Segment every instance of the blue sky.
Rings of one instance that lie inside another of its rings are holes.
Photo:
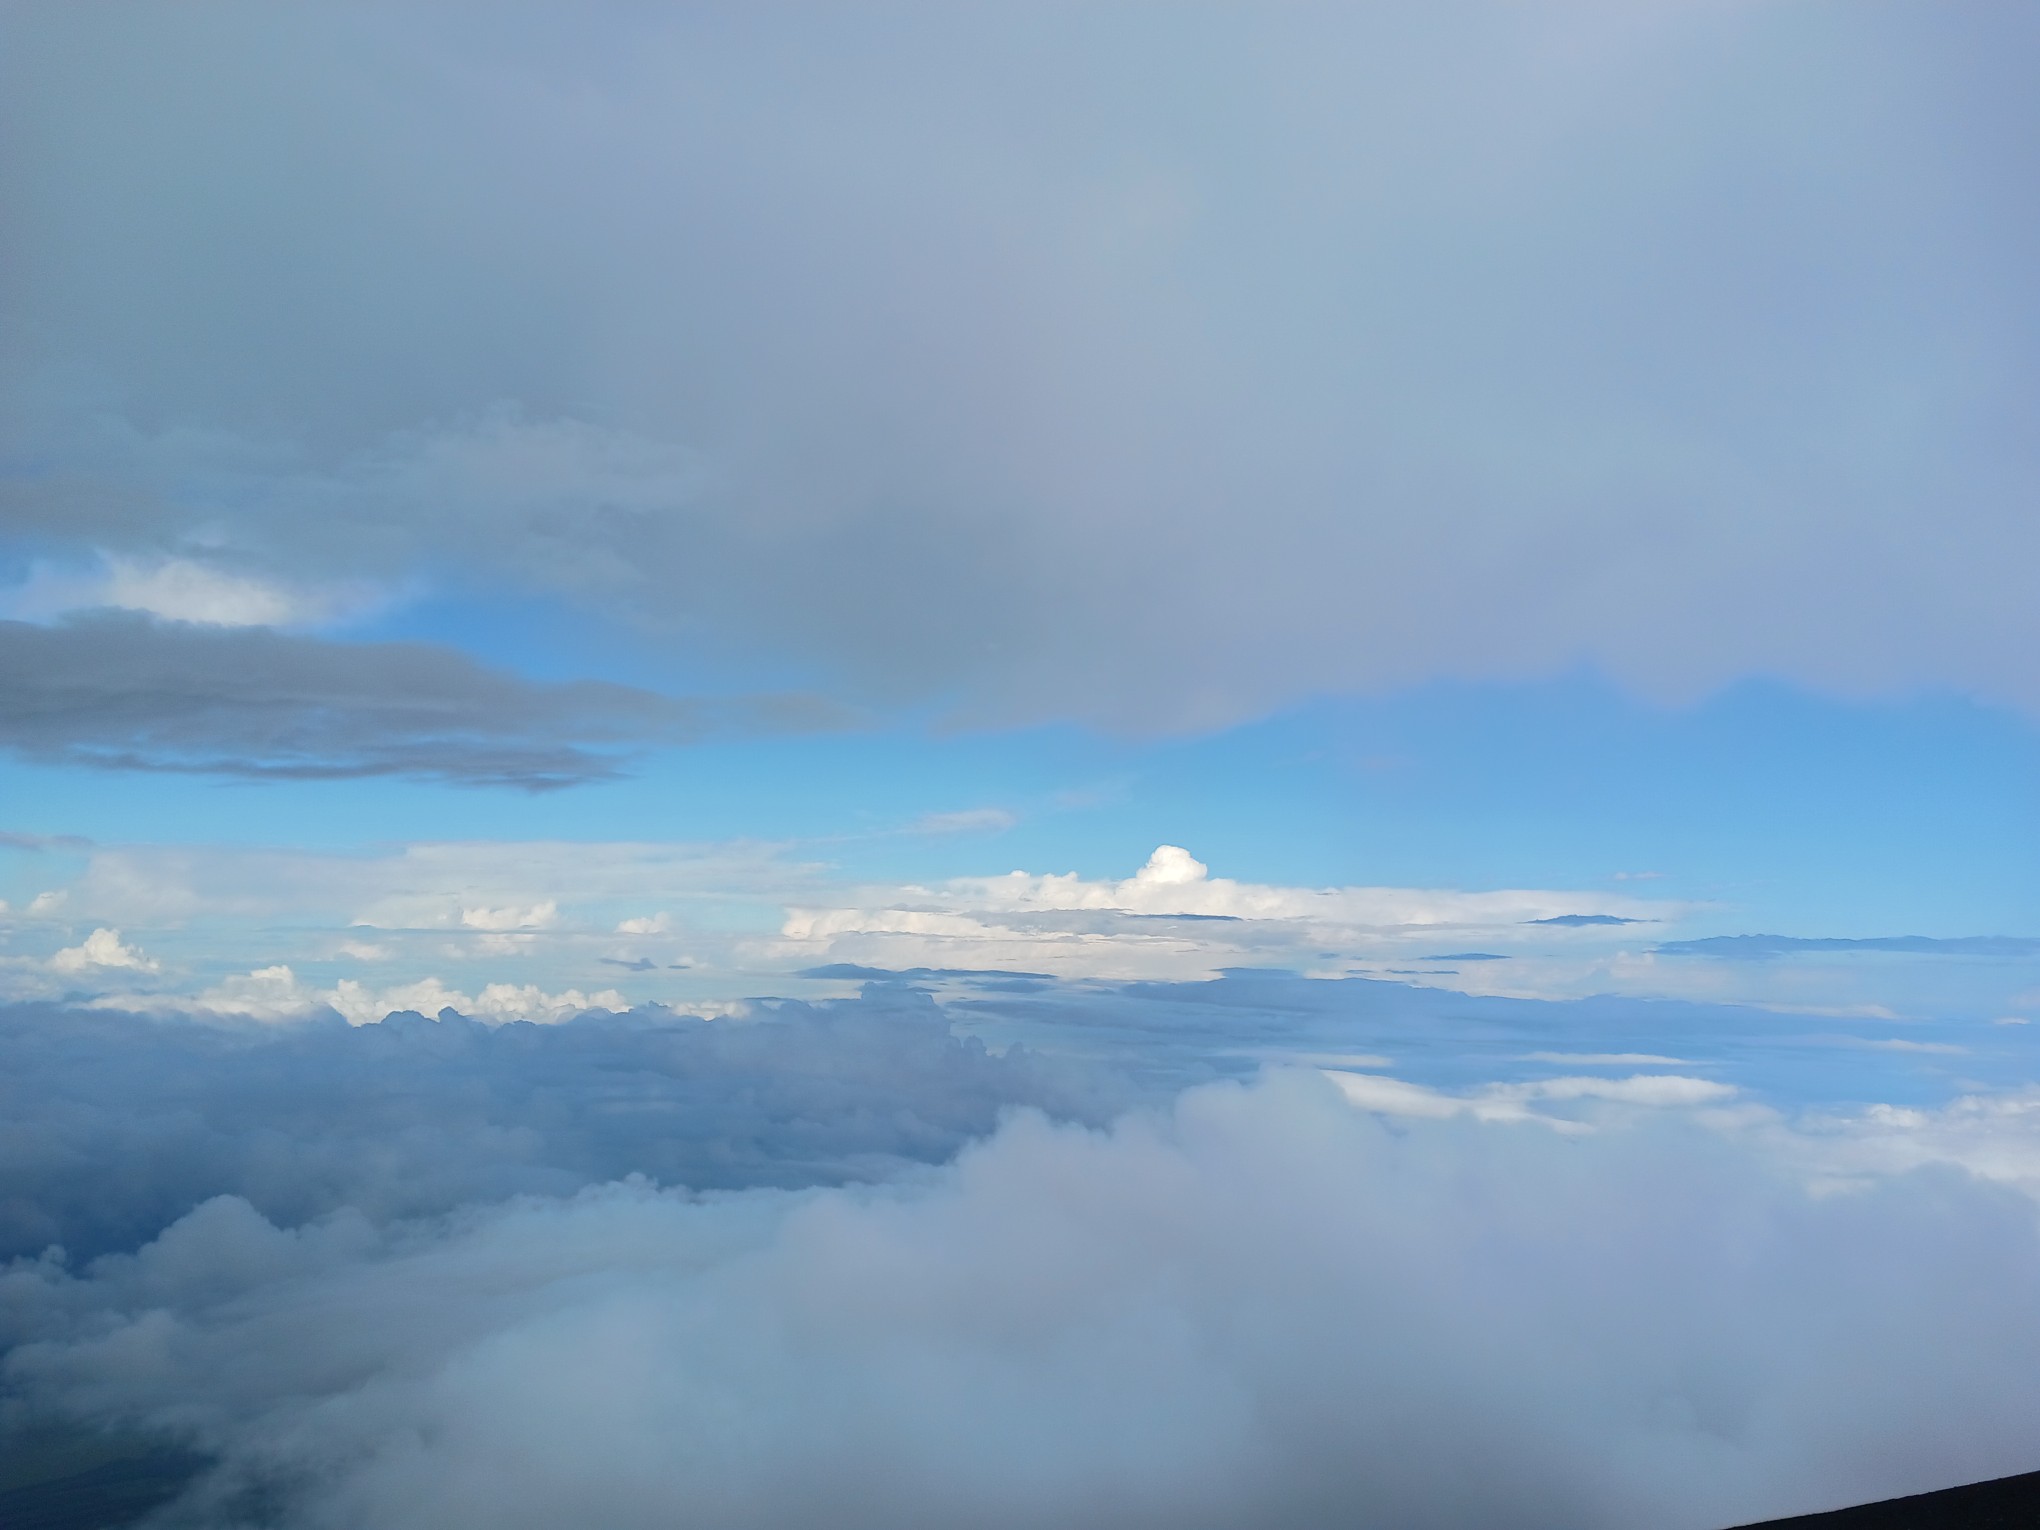
[[[1709,928],[1805,934],[2003,934],[2035,928],[2035,730],[2017,715],[1948,697],[1853,705],[1755,681],[1686,707],[1637,702],[1589,675],[1516,686],[1439,684],[1391,697],[1326,701],[1214,733],[1162,740],[1127,739],[1076,727],[959,732],[919,719],[816,737],[704,746],[634,761],[628,779],[533,796],[389,782],[245,783],[11,767],[18,831],[110,838],[289,843],[336,849],[388,840],[482,836],[510,824],[517,838],[832,841],[827,855],[861,875],[948,876],[1024,867],[1107,875],[1176,840],[1251,881],[1608,888],[1647,873],[1656,891],[1715,904]],[[1011,815],[937,836],[901,834],[926,816],[988,809]]]

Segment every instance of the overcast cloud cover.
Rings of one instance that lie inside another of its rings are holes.
[[[62,1461],[184,1453],[153,1530],[982,1526],[1699,1530],[2040,1467],[2040,798],[2035,405],[2040,405],[2040,12],[1984,0],[1452,0],[1419,6],[28,3],[0,9],[0,1519]]]
[[[2023,78],[2037,23],[2017,6],[1462,1],[1420,9],[1065,7],[161,7],[108,24],[91,6],[10,9],[5,130],[8,515],[19,568],[180,559],[284,589],[504,583],[877,698],[935,700],[965,716],[1165,727],[1236,720],[1315,691],[1598,665],[1652,694],[1691,695],[1754,670],[1859,694],[1937,683],[2031,708],[2032,611],[2034,107]]]

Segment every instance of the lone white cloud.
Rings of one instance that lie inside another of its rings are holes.
[[[151,972],[158,970],[158,964],[136,948],[124,943],[119,932],[110,928],[96,928],[79,945],[61,949],[48,959],[51,971],[66,974],[82,974],[94,971],[125,970]]]

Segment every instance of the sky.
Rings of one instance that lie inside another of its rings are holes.
[[[1433,5],[54,4],[0,11],[0,1261],[0,1443],[81,1431],[174,1444],[205,1463],[162,1525],[655,1524],[1044,1524],[1720,1525],[2029,1468],[2040,1179],[2040,463],[2030,422],[2040,399],[2040,15],[1998,0],[1455,0]]]

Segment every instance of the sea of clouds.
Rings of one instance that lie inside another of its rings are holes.
[[[158,1521],[165,1526],[1083,1525],[1715,1526],[2031,1468],[2040,1454],[2040,1229],[2032,1100],[2007,1091],[1941,1106],[1793,1116],[1660,1057],[1554,1053],[1542,1083],[1430,1088],[1358,1053],[1323,1066],[1215,1063],[1229,1005],[1063,984],[1015,997],[1044,1008],[1035,1049],[965,1036],[971,1003],[907,981],[872,982],[860,999],[707,1020],[661,1011],[492,1027],[453,1014],[263,1026],[22,1005],[0,1013],[6,1271],[0,1275],[1,1421],[10,1429],[82,1426],[187,1445],[212,1464]],[[1138,1066],[1106,1043],[1133,1004],[1176,1011],[1196,1042],[1172,1069]]]

